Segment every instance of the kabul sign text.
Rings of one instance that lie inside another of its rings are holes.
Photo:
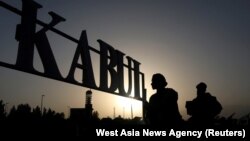
[[[0,66],[9,68],[29,73],[53,79],[69,83],[102,91],[122,96],[129,97],[133,88],[134,94],[134,98],[140,100],[146,100],[146,90],[144,86],[144,74],[140,72],[140,63],[122,52],[113,48],[113,47],[101,40],[97,40],[100,46],[100,50],[90,47],[88,43],[86,31],[83,30],[79,40],[76,39],[54,28],[54,26],[63,21],[65,21],[65,19],[53,12],[49,12],[49,14],[52,18],[51,22],[47,24],[37,19],[37,15],[38,9],[42,7],[41,5],[31,0],[22,0],[22,11],[15,8],[1,1],[0,2],[0,6],[1,6],[21,16],[21,23],[16,26],[16,34],[15,38],[19,43],[16,64],[10,64],[0,61]],[[51,48],[46,32],[50,30],[66,38],[67,39],[77,43],[77,45],[70,69],[66,77],[62,77]],[[100,54],[100,85],[97,86],[94,75],[90,51]],[[33,63],[34,61],[34,49],[37,49],[45,72],[40,72],[34,69]],[[74,77],[76,69],[82,69],[82,81],[80,82],[76,81]],[[125,78],[124,71],[124,67],[127,67],[128,73],[127,77],[128,81],[128,87],[126,90],[124,83]],[[36,32],[36,24],[42,25],[42,29]],[[124,59],[127,59],[127,64],[124,64]],[[78,63],[79,58],[83,63]]]

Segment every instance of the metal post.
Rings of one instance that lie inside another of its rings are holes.
[[[42,95],[41,98],[41,115],[43,115],[43,97],[46,95]]]
[[[71,107],[69,106],[67,106],[68,110],[68,118],[70,118],[70,111]]]

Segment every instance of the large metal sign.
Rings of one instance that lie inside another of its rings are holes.
[[[0,66],[9,68],[49,78],[69,83],[114,94],[127,97],[131,97],[130,95],[133,90],[134,94],[134,98],[142,101],[146,101],[146,90],[144,84],[144,74],[140,70],[140,63],[122,52],[113,48],[113,47],[101,40],[97,40],[100,46],[100,51],[88,45],[88,43],[86,31],[82,31],[79,41],[78,40],[54,28],[54,26],[61,22],[65,21],[65,19],[53,12],[49,12],[49,14],[52,18],[51,22],[47,24],[37,19],[37,15],[38,9],[42,7],[41,5],[32,0],[22,0],[22,10],[17,9],[1,1],[0,2],[0,6],[9,10],[21,16],[21,23],[16,25],[16,34],[15,38],[19,43],[16,64],[10,64],[0,61]],[[51,31],[73,42],[77,43],[77,45],[70,69],[66,77],[62,77],[54,56],[46,33],[47,31]],[[100,85],[97,86],[94,75],[90,51],[92,51],[100,55]],[[45,72],[40,72],[35,69],[33,65],[34,61],[34,49],[37,49]],[[75,80],[74,76],[76,69],[80,69],[82,72],[82,81],[80,82]],[[127,78],[128,81],[128,88],[125,88],[124,82]],[[38,31],[35,29],[37,24],[43,27]],[[125,68],[127,68],[128,72],[126,78],[124,74]],[[83,63],[78,63],[79,58]],[[127,64],[124,63],[126,58]]]

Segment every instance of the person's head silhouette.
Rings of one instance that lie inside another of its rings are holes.
[[[205,93],[206,91],[207,85],[203,82],[201,82],[196,86],[197,90],[197,94],[200,95]]]
[[[166,81],[165,77],[161,74],[159,73],[157,73],[153,75],[152,79],[152,83],[151,84],[153,89],[161,89],[166,87],[168,83]]]

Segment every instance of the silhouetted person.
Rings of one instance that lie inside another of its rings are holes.
[[[147,120],[148,118],[150,124],[154,127],[176,127],[180,125],[182,121],[182,118],[179,112],[177,101],[178,99],[178,94],[174,89],[170,88],[164,88],[166,87],[168,83],[166,81],[165,77],[161,74],[158,73],[153,75],[151,84],[153,89],[156,89],[156,93],[151,96],[147,107]]]
[[[189,120],[188,119],[189,123],[195,127],[207,127],[213,125],[214,119],[217,115],[221,112],[222,108],[221,104],[217,101],[216,97],[212,96],[210,93],[206,92],[207,85],[203,82],[201,82],[196,86],[197,90],[197,97],[191,101],[188,101],[186,102],[187,114],[192,116]]]

